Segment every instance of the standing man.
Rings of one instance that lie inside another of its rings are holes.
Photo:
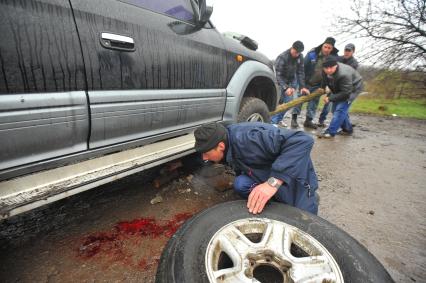
[[[281,97],[280,101],[284,103],[291,101],[296,92],[297,86],[299,86],[301,93],[309,94],[308,90],[305,86],[304,61],[303,54],[304,46],[301,41],[295,41],[291,47],[291,48],[285,51],[278,56],[275,63],[275,68],[277,80],[281,90]],[[286,112],[282,112],[272,116],[271,123],[287,127],[283,120]]]
[[[358,62],[353,55],[355,51],[355,45],[351,43],[350,43],[346,45],[344,51],[344,55],[338,57],[339,62],[341,62],[345,64],[350,66],[356,70],[358,69],[359,64]]]
[[[318,186],[318,180],[311,160],[310,153],[314,142],[312,137],[302,131],[296,131],[280,128],[264,123],[246,122],[224,126],[218,123],[209,124],[199,127],[195,132],[195,150],[202,154],[203,160],[217,162],[224,160],[234,168],[237,174],[234,183],[234,189],[239,195],[248,199],[247,205],[249,212],[254,214],[261,213],[267,202],[272,198],[277,201],[294,206],[317,215],[318,209],[317,196],[315,192]]]
[[[349,109],[353,101],[363,89],[363,80],[359,73],[351,67],[342,63],[338,63],[336,58],[329,56],[322,65],[323,67],[323,78],[322,87],[328,86],[330,88],[331,92],[324,97],[324,103],[332,102],[332,110],[333,116],[329,126],[325,131],[318,136],[320,138],[332,138],[337,134],[339,129],[341,128],[342,134],[351,135],[353,131],[351,122],[349,116]]]
[[[330,55],[337,56],[338,50],[334,47],[335,43],[335,39],[332,37],[327,37],[325,41],[320,45],[310,51],[307,55],[304,62],[305,78],[308,89],[312,93],[321,86],[322,74],[322,64],[326,57]],[[317,127],[313,122],[315,115],[316,110],[318,106],[319,100],[319,96],[308,103],[308,104],[305,122],[304,123],[304,127],[316,129]],[[293,108],[291,125],[293,129],[298,127],[297,116],[300,115],[302,104]]]
[[[338,61],[350,66],[356,70],[357,70],[358,66],[359,66],[358,62],[353,56],[353,55],[355,51],[355,45],[351,43],[350,43],[345,46],[344,53],[344,55],[338,57]],[[320,115],[319,120],[317,126],[320,127],[325,127],[325,123],[324,123],[328,114],[330,110],[330,104],[328,104],[330,103],[324,104],[322,111]]]

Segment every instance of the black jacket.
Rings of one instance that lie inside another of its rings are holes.
[[[277,80],[279,84],[284,90],[290,87],[296,87],[292,83],[296,77],[300,88],[305,88],[304,59],[303,54],[301,54],[296,58],[291,57],[290,48],[284,52],[280,54],[277,58],[275,62],[275,68]]]

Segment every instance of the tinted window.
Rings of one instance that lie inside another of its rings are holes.
[[[189,0],[121,0],[124,2],[144,8],[157,12],[168,15],[175,18],[185,21],[192,21],[194,17],[192,7]]]

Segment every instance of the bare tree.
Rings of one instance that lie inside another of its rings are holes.
[[[369,48],[357,53],[361,60],[392,68],[416,70],[417,72],[426,73],[426,0],[390,0],[386,1],[380,0],[354,0],[351,10],[351,14],[347,16],[338,16],[338,25],[335,25],[335,32],[348,38],[362,38],[368,42]]]

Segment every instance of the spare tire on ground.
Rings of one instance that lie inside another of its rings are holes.
[[[156,283],[199,282],[360,282],[393,282],[392,278],[378,260],[364,247],[349,235],[324,219],[293,207],[278,203],[270,203],[260,215],[249,214],[245,200],[219,204],[196,215],[185,223],[169,241],[162,254],[156,277]]]

